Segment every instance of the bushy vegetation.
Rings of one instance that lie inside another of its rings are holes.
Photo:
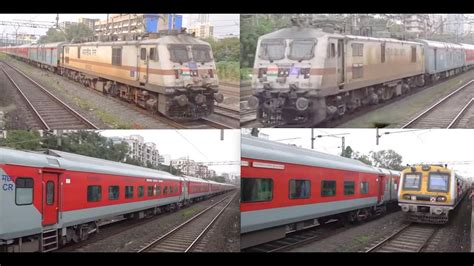
[[[240,78],[240,74],[239,71],[240,67],[240,63],[239,62],[227,61],[223,61],[219,62],[216,62],[216,64],[219,80],[222,81],[233,83],[238,82]]]

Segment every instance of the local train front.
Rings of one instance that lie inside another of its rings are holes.
[[[399,205],[403,212],[407,213],[407,220],[417,222],[435,224],[443,224],[448,222],[449,211],[455,208],[459,196],[457,195],[462,193],[458,178],[453,171],[444,166],[436,165],[418,165],[409,167],[402,171],[400,190],[398,196]]]

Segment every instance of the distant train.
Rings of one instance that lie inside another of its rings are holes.
[[[0,174],[1,178],[0,209],[0,251],[6,252],[33,251],[49,251],[71,242],[78,242],[85,239],[91,234],[98,231],[99,227],[104,221],[121,216],[128,218],[141,218],[177,209],[203,199],[234,189],[234,185],[215,182],[192,177],[175,176],[166,172],[58,151],[38,152],[29,152],[0,148]]]
[[[176,120],[195,120],[210,115],[214,110],[214,102],[223,102],[223,95],[218,90],[218,80],[215,63],[210,45],[187,33],[161,33],[159,38],[137,41],[92,42],[84,43],[69,43],[63,42],[43,44],[0,47],[0,52],[14,56],[42,68],[48,69],[81,83],[86,86],[136,104],[153,112],[157,112]]]
[[[404,41],[388,38],[377,38],[327,33],[318,29],[297,26],[278,30],[262,36],[258,40],[253,73],[252,87],[255,93],[248,101],[249,108],[257,108],[257,119],[266,126],[274,126],[290,124],[313,126],[333,118],[342,116],[363,106],[379,103],[407,93],[412,89],[440,79],[452,76],[467,70],[474,65],[474,45],[438,42],[426,40]]]
[[[366,220],[370,217],[382,214],[386,211],[388,203],[396,203],[400,174],[396,171],[373,167],[356,160],[309,150],[249,136],[242,136],[241,153],[242,158],[241,177],[241,249],[284,237],[288,233],[325,223],[333,218],[343,221],[353,222]]]
[[[407,220],[421,223],[440,224],[448,223],[450,211],[454,210],[470,189],[470,185],[468,181],[459,175],[453,170],[441,165],[417,165],[406,168],[402,171],[398,199],[399,205],[404,213],[405,211]]]

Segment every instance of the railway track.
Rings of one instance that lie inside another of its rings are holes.
[[[233,193],[202,211],[195,215],[185,222],[179,225],[170,231],[156,238],[149,243],[137,250],[138,253],[149,252],[188,252],[193,251],[197,244],[200,240],[231,203],[233,199],[238,193]]]
[[[428,245],[440,228],[439,226],[427,225],[423,225],[411,223],[406,225],[388,237],[379,242],[367,250],[366,249],[366,253],[373,252],[422,252]]]
[[[460,125],[459,121],[469,112],[466,111],[471,111],[472,103],[472,99],[474,96],[474,86],[472,86],[473,80],[472,80],[460,87],[437,102],[422,112],[401,127],[404,128],[454,128]]]
[[[243,252],[267,253],[280,252],[289,250],[306,244],[312,242],[321,240],[335,234],[339,233],[344,228],[338,228],[339,224],[335,221],[304,230],[298,232],[287,234],[284,238],[272,241],[255,246],[244,249]]]
[[[20,70],[4,62],[1,62],[1,68],[12,84],[19,92],[29,108],[37,119],[42,129],[48,130],[53,129],[98,129],[98,127],[51,93]]]

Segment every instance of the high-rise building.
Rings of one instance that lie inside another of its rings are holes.
[[[146,164],[150,164],[156,166],[160,164],[160,159],[159,152],[157,148],[155,143],[148,142],[144,142],[144,138],[139,135],[133,135],[126,137],[122,138],[116,137],[111,138],[114,143],[124,142],[128,143],[129,151],[127,155],[131,158],[139,161],[146,165]]]
[[[213,37],[214,33],[214,26],[209,23],[197,23],[199,24],[192,25],[188,30],[189,33],[194,33],[197,38],[206,38]]]
[[[114,35],[134,33],[156,33],[160,31],[172,29],[180,29],[182,26],[182,16],[173,14],[110,14],[108,19],[96,22],[94,30],[96,35]]]
[[[463,14],[448,14],[446,17],[445,28],[445,32],[453,34],[457,36],[462,36],[464,33],[464,26],[465,22]]]
[[[79,18],[78,21],[78,23],[81,23],[86,25],[92,30],[94,30],[95,26],[96,23],[100,21],[100,19],[81,18]]]

